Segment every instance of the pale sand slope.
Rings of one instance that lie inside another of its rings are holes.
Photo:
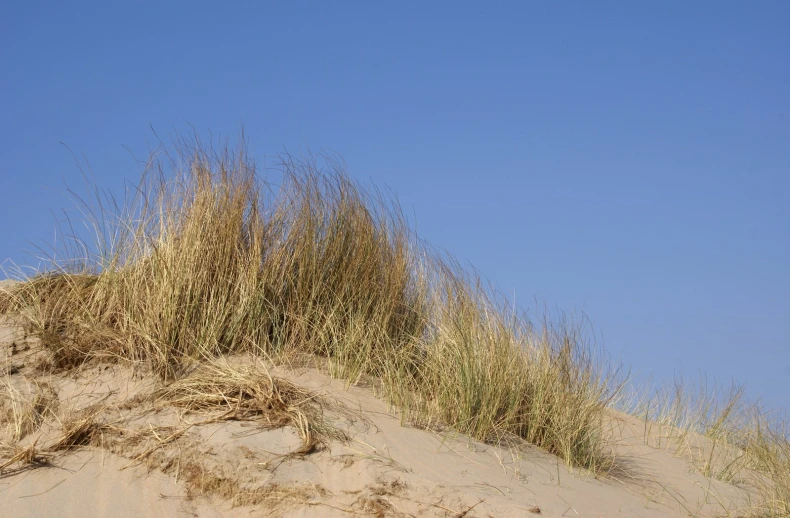
[[[632,478],[627,480],[597,480],[582,473],[571,474],[560,460],[533,447],[495,447],[465,438],[404,426],[396,415],[366,387],[346,387],[313,369],[275,369],[273,373],[344,404],[348,411],[334,413],[336,426],[348,432],[349,441],[332,441],[327,447],[306,455],[287,455],[303,445],[298,432],[290,427],[264,431],[254,422],[229,421],[191,427],[186,434],[158,449],[175,463],[160,462],[150,469],[132,460],[154,440],[118,456],[93,446],[51,456],[50,465],[33,469],[15,464],[0,472],[0,516],[132,516],[423,516],[510,517],[534,515],[576,517],[722,515],[724,506],[740,494],[732,486],[709,480],[697,473],[686,459],[674,456],[669,450],[644,446],[644,426],[634,417],[613,415],[612,420],[622,437],[620,449]],[[35,371],[36,344],[8,321],[0,328],[0,391],[10,386],[30,392],[28,380],[39,379],[59,403],[42,426],[22,443],[46,444],[60,429],[56,419],[97,402],[121,405],[130,397],[150,391],[154,381],[117,365],[95,366],[65,375],[45,376]],[[238,481],[241,488],[257,488],[268,495],[246,506],[238,494],[201,496],[185,482],[188,459],[205,467],[207,473]],[[181,425],[201,419],[166,410],[138,417],[137,425]],[[9,441],[8,431],[0,433],[0,440]]]

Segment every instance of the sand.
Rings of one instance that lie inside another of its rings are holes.
[[[133,369],[116,364],[94,365],[52,376],[36,371],[37,343],[9,318],[0,323],[0,379],[23,393],[31,390],[32,379],[42,383],[55,402],[48,418],[22,442],[45,445],[62,430],[57,419],[97,404],[115,406],[127,426],[161,430],[140,445],[113,453],[94,444],[52,454],[45,465],[11,465],[0,472],[0,516],[132,516],[374,516],[517,517],[528,516],[585,517],[650,517],[724,514],[725,508],[736,506],[743,493],[736,487],[701,476],[688,455],[669,442],[650,437],[640,419],[611,411],[611,425],[618,435],[622,470],[617,476],[597,479],[584,472],[570,470],[556,457],[525,444],[487,445],[453,433],[412,427],[365,385],[348,387],[313,368],[271,368],[273,374],[322,395],[332,406],[326,408],[327,419],[347,436],[345,440],[333,439],[308,454],[298,453],[304,440],[293,426],[264,430],[257,421],[224,421],[192,426],[168,443],[166,433],[202,419],[167,407],[146,413],[125,409],[124,402],[153,390],[156,382]],[[225,484],[233,489],[199,491],[195,485]],[[252,362],[250,358],[235,358],[236,362]],[[147,457],[138,461],[134,459],[150,450]]]

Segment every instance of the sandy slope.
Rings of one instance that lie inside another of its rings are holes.
[[[306,455],[289,455],[303,444],[298,432],[290,427],[264,431],[253,421],[218,422],[190,427],[184,435],[160,448],[170,461],[168,475],[161,472],[157,463],[133,462],[143,447],[116,455],[96,447],[84,447],[51,457],[48,467],[7,467],[0,475],[0,516],[401,516],[555,516],[576,517],[717,515],[739,495],[735,487],[707,479],[694,470],[687,459],[666,449],[646,445],[644,425],[633,417],[612,413],[612,423],[619,434],[624,473],[616,480],[597,480],[583,473],[571,473],[558,459],[529,446],[496,447],[449,434],[417,429],[403,422],[367,387],[346,387],[313,369],[277,369],[273,373],[343,404],[345,411],[327,411],[348,437]],[[150,391],[153,381],[119,365],[101,365],[44,379],[58,400],[55,415],[66,415],[99,401],[121,405],[132,396]],[[42,378],[34,371],[36,343],[7,320],[0,328],[0,364],[4,383],[27,391],[25,379]],[[267,496],[249,504],[240,497],[202,496],[191,490],[185,474],[188,462],[196,462],[212,473],[236,480],[241,488],[266,488]],[[132,418],[141,426],[180,426],[200,419],[165,409]],[[57,432],[59,425],[53,416],[25,441],[43,444]]]

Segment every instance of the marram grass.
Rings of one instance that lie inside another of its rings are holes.
[[[54,253],[53,268],[29,277],[0,295],[0,312],[19,313],[49,352],[54,369],[67,369],[95,359],[132,361],[147,366],[165,380],[183,379],[185,365],[240,352],[278,359],[301,354],[325,359],[331,373],[353,384],[362,378],[373,379],[382,396],[402,410],[404,418],[415,424],[445,426],[487,442],[517,436],[563,458],[567,464],[604,474],[614,466],[612,440],[606,424],[607,408],[620,389],[611,368],[571,323],[532,322],[481,281],[478,275],[420,241],[412,232],[395,199],[352,181],[337,163],[283,157],[278,186],[262,180],[242,146],[236,151],[206,149],[182,140],[166,162],[151,160],[132,198],[119,207],[111,197],[81,204],[97,242],[73,241]]]

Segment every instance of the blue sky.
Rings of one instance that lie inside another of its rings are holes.
[[[351,176],[395,189],[423,237],[474,265],[521,304],[535,308],[535,299],[553,308],[587,313],[614,359],[664,380],[677,372],[693,378],[703,370],[709,379],[745,381],[750,394],[774,406],[790,408],[790,33],[790,2],[567,2],[547,1],[501,3],[477,2],[251,2],[247,4],[207,2],[80,2],[79,7],[16,1],[0,6],[0,141],[0,256],[26,265],[36,261],[24,252],[52,239],[54,211],[71,206],[65,186],[82,187],[82,177],[70,152],[86,159],[97,183],[116,191],[140,173],[136,162],[158,143],[151,127],[164,139],[191,129],[234,137],[243,123],[251,151],[263,165],[279,152],[333,151],[345,158]]]

